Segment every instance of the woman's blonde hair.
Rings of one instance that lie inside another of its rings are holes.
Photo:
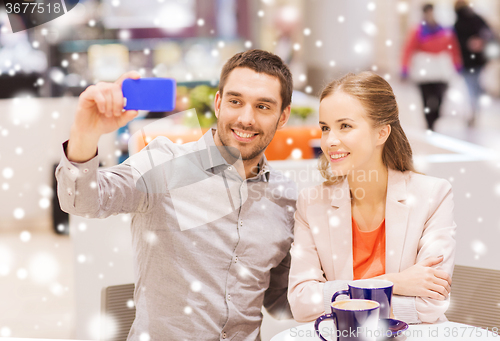
[[[403,172],[409,170],[415,172],[412,157],[412,150],[409,142],[400,124],[398,106],[392,88],[385,79],[370,71],[366,71],[358,74],[349,73],[339,79],[333,81],[326,86],[322,92],[320,98],[320,102],[325,98],[339,91],[351,96],[360,101],[366,112],[368,117],[372,123],[374,128],[389,124],[391,127],[391,132],[383,147],[382,156],[383,164],[389,168]],[[323,153],[319,159],[319,169],[322,175],[326,180],[326,184],[336,183],[346,176],[335,176],[331,171],[330,163]]]

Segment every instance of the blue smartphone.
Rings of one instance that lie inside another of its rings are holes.
[[[131,79],[130,78],[124,80],[122,84],[122,92],[125,99],[124,110],[146,110],[156,112],[167,112],[171,111],[175,108],[176,92],[176,83],[174,79],[166,78],[151,78]]]

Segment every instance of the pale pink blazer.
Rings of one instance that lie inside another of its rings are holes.
[[[295,217],[295,238],[291,250],[292,258],[289,281],[288,296],[294,318],[301,323],[311,321],[326,312],[330,313],[330,303],[333,293],[339,290],[347,289],[347,282],[353,279],[352,229],[350,192],[347,178],[343,182],[332,185],[320,185],[305,189],[299,195]],[[444,256],[443,262],[436,266],[452,275],[454,266],[456,225],[453,219],[453,202],[451,186],[448,181],[411,172],[404,172],[389,170],[385,218],[386,230],[386,273],[395,273],[400,272],[431,256]],[[392,307],[395,318],[411,323],[430,322],[447,319],[444,314],[449,304],[449,299],[442,301],[425,298],[394,295]]]

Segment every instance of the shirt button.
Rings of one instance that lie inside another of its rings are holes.
[[[238,256],[235,256],[235,261],[234,259],[235,263],[238,262]]]
[[[83,172],[86,173],[90,170],[87,169],[84,169]]]
[[[231,165],[230,167],[229,165],[228,170],[230,170],[231,172],[232,168]]]
[[[231,297],[229,293],[227,296],[227,300],[230,301],[231,299]]]
[[[226,332],[223,332],[222,334],[222,338],[225,339],[226,339],[227,335]]]
[[[243,226],[243,222],[244,221],[240,220],[240,226]]]
[[[67,192],[69,196],[70,195],[71,196],[73,194],[71,190],[71,189],[68,188]]]
[[[78,172],[74,169],[70,169],[72,170],[70,171],[72,174],[76,174]]]

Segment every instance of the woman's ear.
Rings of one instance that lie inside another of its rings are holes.
[[[377,145],[383,145],[387,140],[390,135],[391,131],[391,126],[388,124],[379,128],[378,138],[378,142]]]

